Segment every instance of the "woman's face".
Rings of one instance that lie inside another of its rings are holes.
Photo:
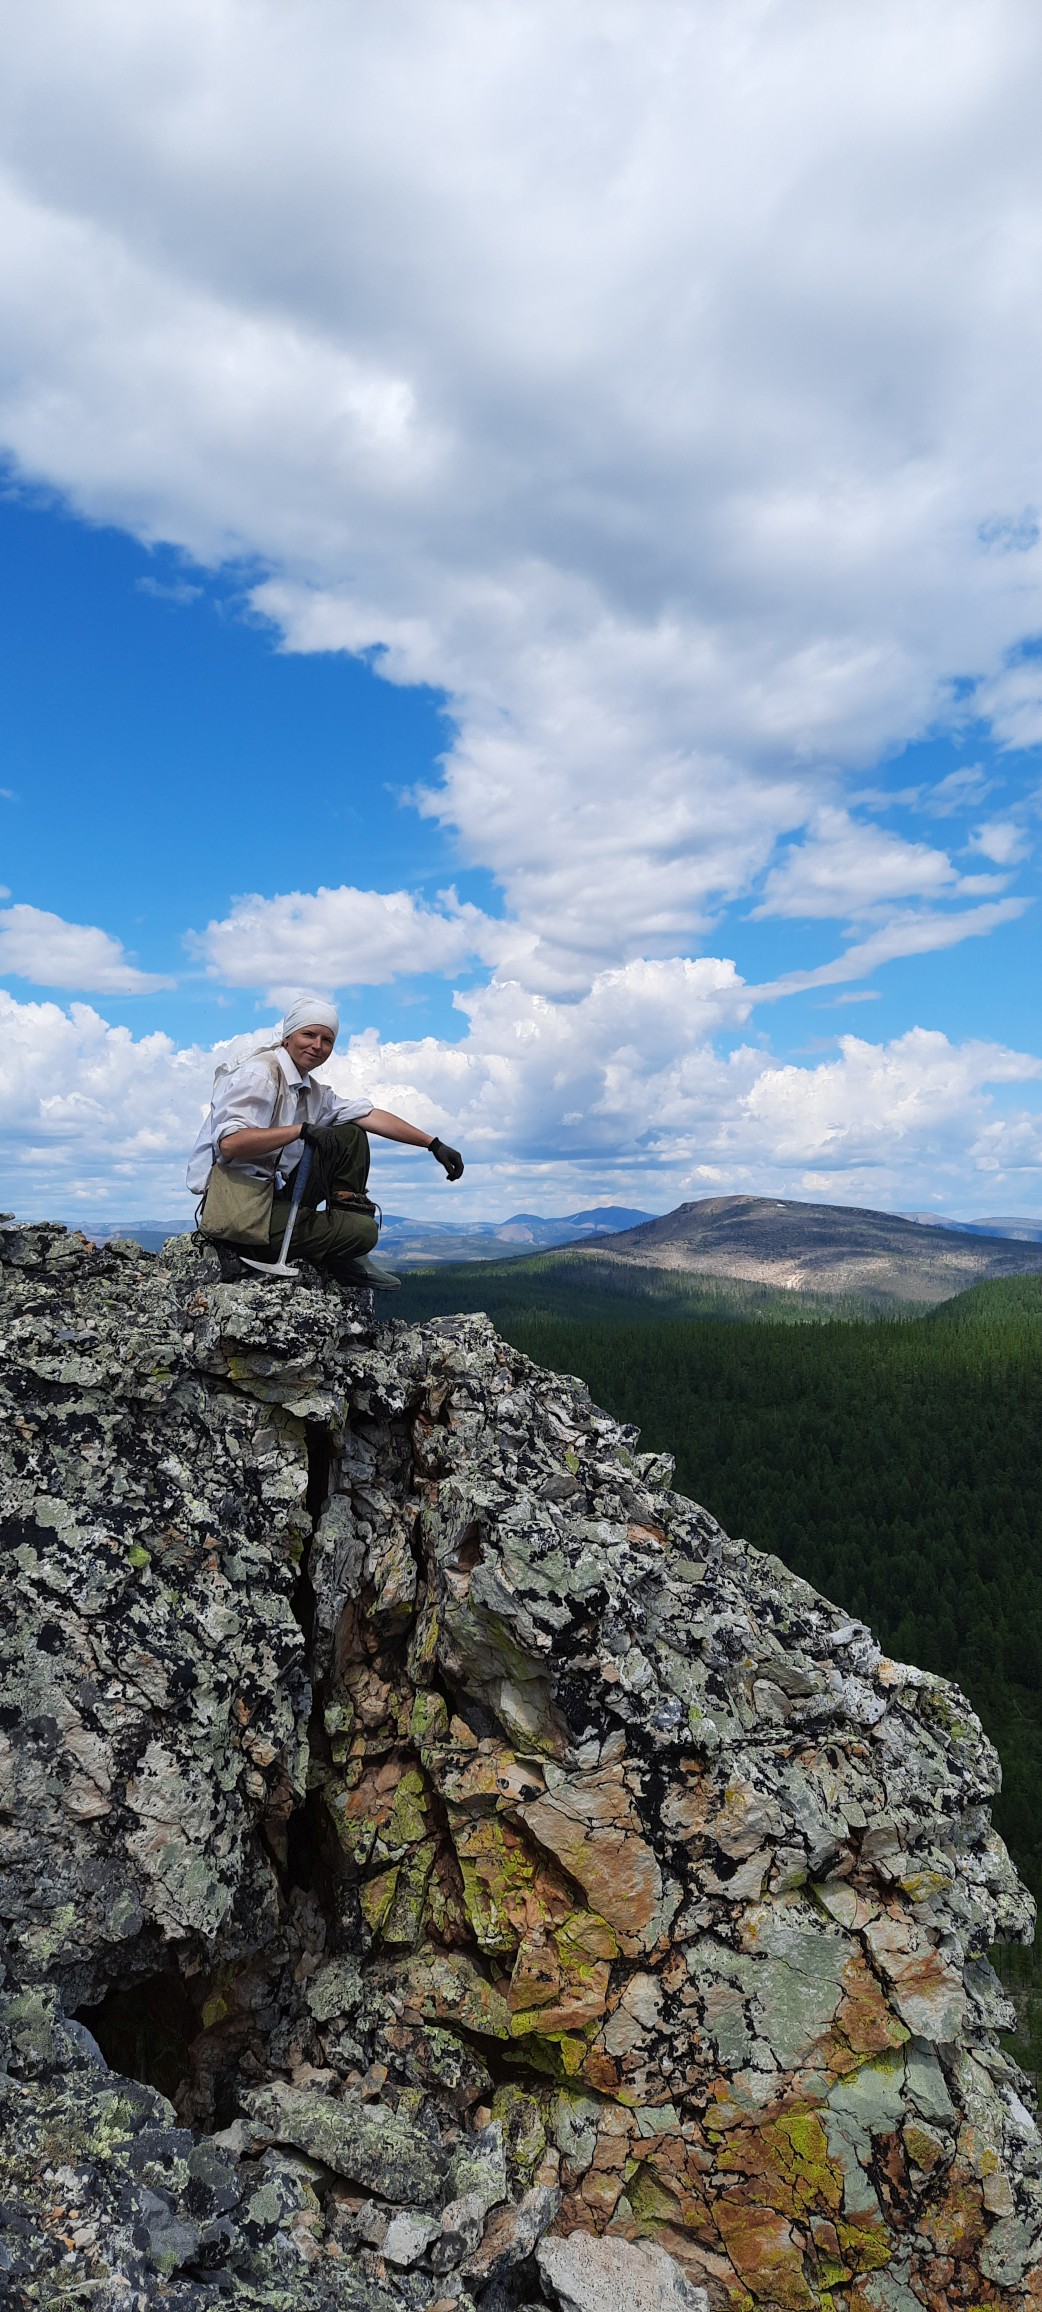
[[[306,1075],[327,1060],[333,1050],[336,1038],[333,1030],[322,1024],[306,1024],[284,1037],[284,1045],[300,1074]]]

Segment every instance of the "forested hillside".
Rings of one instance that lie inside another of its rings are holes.
[[[826,1296],[855,1293],[884,1312],[903,1313],[910,1303],[936,1304],[980,1281],[1042,1272],[1042,1243],[973,1234],[875,1209],[742,1195],[706,1196],[577,1251],[581,1260],[611,1261],[631,1270],[659,1269],[704,1277],[725,1278]]]
[[[889,1652],[953,1678],[965,1689],[1000,1750],[1005,1778],[995,1818],[1035,1896],[1042,1897],[1042,1280],[1026,1277],[982,1284],[924,1316],[908,1319],[785,1324],[755,1321],[693,1316],[681,1321],[661,1302],[651,1321],[631,1321],[632,1304],[604,1294],[575,1318],[546,1306],[548,1279],[515,1270],[500,1282],[485,1271],[484,1305],[505,1335],[542,1364],[580,1374],[604,1407],[640,1425],[646,1447],[668,1449],[676,1458],[678,1487],[708,1505],[730,1532],[776,1554],[835,1601],[867,1621]],[[411,1282],[401,1301],[422,1295],[425,1312],[462,1305],[445,1272]]]
[[[430,1314],[486,1310],[510,1338],[510,1325],[533,1316],[601,1324],[674,1322],[690,1318],[763,1320],[772,1323],[817,1323],[841,1316],[868,1321],[887,1313],[860,1294],[807,1292],[752,1280],[637,1266],[600,1256],[594,1251],[565,1249],[510,1259],[431,1267],[405,1274],[401,1299],[392,1310],[416,1322]]]

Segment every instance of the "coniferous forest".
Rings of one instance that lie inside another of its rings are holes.
[[[573,1314],[560,1264],[532,1262],[483,1271],[430,1271],[408,1279],[393,1313],[411,1317],[482,1306],[509,1340],[545,1366],[581,1375],[601,1405],[641,1427],[643,1444],[675,1455],[678,1488],[703,1502],[731,1533],[777,1555],[839,1605],[866,1621],[889,1653],[958,1681],[1001,1753],[1004,1780],[994,1817],[1035,1897],[1042,1900],[1042,1279],[1027,1277],[980,1285],[924,1315],[895,1319],[773,1322],[769,1303],[750,1319],[723,1295],[710,1302],[720,1313],[677,1316],[669,1295],[648,1303],[587,1289]],[[1001,1973],[1024,1992],[1023,2025],[1033,2044],[1018,2051],[1034,2071],[1042,2058],[1042,1967],[1038,1953],[1003,1954]]]

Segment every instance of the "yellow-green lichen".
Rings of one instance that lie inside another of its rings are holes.
[[[389,1913],[395,1897],[401,1865],[396,1864],[377,1876],[364,1882],[360,1890],[359,1900],[363,1915],[371,1931],[376,1935],[380,1932]]]
[[[533,2032],[523,2035],[523,2044],[517,2045],[512,2058],[509,2050],[503,2050],[508,2060],[523,2061],[549,2077],[560,2080],[575,2078],[580,2072],[589,2052],[587,2040],[565,2032],[553,2034]],[[511,2016],[510,2031],[513,2038],[517,2019]]]
[[[419,1943],[423,1927],[427,1893],[436,1854],[436,1841],[430,1839],[411,1849],[398,1869],[397,1881],[392,1900],[380,1923],[382,1941],[389,1946],[413,1948]]]
[[[493,2117],[501,2122],[509,2157],[514,2166],[529,2174],[541,2161],[546,2151],[547,2137],[543,2113],[536,2098],[512,2083],[505,2083],[496,2088],[492,2105]]]
[[[634,2215],[639,2223],[676,2222],[678,2217],[678,2203],[676,2198],[664,2185],[647,2163],[634,2164],[632,2179],[627,2178],[626,2190]]]
[[[892,2242],[878,2221],[861,2224],[836,2220],[836,2231],[840,2245],[857,2273],[881,2269],[891,2260]]]
[[[417,1747],[444,1742],[449,1731],[449,1717],[446,1702],[439,1693],[421,1689],[416,1692],[412,1706],[409,1728],[409,1738]]]
[[[423,1774],[418,1768],[410,1768],[402,1775],[398,1784],[389,1820],[382,1835],[386,1848],[392,1848],[417,1844],[425,1838],[428,1828],[426,1797],[426,1786]]]

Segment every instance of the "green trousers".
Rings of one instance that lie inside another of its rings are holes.
[[[319,1134],[288,1257],[303,1257],[334,1276],[376,1245],[378,1233],[377,1221],[366,1212],[337,1208],[333,1199],[341,1189],[365,1194],[371,1156],[368,1135],[356,1124],[350,1122],[327,1127]],[[292,1175],[289,1186],[273,1198],[269,1237],[270,1258],[278,1257],[292,1202]],[[321,1213],[315,1208],[328,1199],[329,1209]]]

